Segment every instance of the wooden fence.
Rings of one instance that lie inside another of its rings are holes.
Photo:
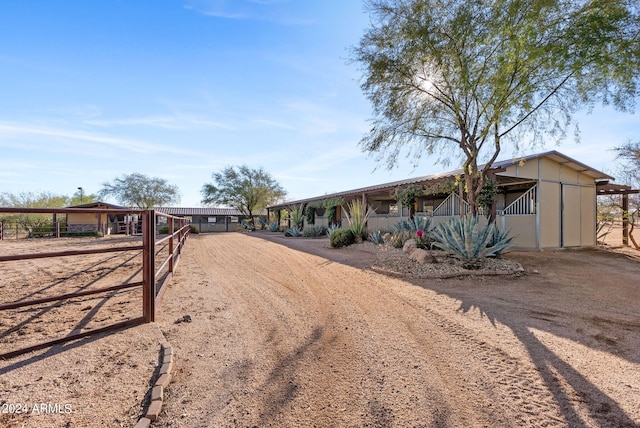
[[[139,316],[134,316],[126,321],[118,322],[99,328],[83,332],[72,332],[64,337],[49,340],[8,352],[0,353],[0,358],[11,358],[21,354],[90,335],[143,323],[154,322],[159,302],[178,264],[182,249],[189,235],[190,225],[185,219],[171,216],[153,211],[70,208],[54,209],[4,208],[0,207],[0,214],[15,214],[52,215],[85,213],[86,214],[118,214],[130,216],[138,216],[142,225],[142,239],[131,237],[133,245],[98,248],[79,249],[20,254],[6,254],[5,246],[0,246],[0,267],[4,264],[24,260],[66,258],[108,253],[135,253],[134,257],[142,257],[142,280],[109,285],[90,290],[84,289],[80,291],[38,298],[34,296],[0,304],[0,312],[55,302],[61,302],[85,296],[112,293],[116,291],[142,287],[141,311]],[[156,220],[158,216],[165,217],[169,227],[167,236],[156,238]],[[42,238],[32,238],[32,243],[38,241],[52,243],[57,250],[55,243],[60,241]],[[5,296],[14,294],[6,293]]]

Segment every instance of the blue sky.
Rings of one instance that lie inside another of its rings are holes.
[[[66,0],[8,0],[0,3],[0,188],[0,192],[48,191],[71,196],[81,186],[88,193],[97,193],[102,183],[133,171],[164,178],[181,189],[181,206],[200,206],[202,184],[211,181],[211,174],[233,164],[266,168],[288,192],[291,200],[443,171],[460,165],[455,160],[447,169],[425,157],[417,166],[405,158],[390,172],[357,146],[369,127],[371,107],[359,89],[360,72],[347,60],[349,47],[357,43],[369,21],[359,0]],[[604,172],[615,173],[614,154],[608,149],[638,137],[640,114],[619,113],[609,109],[597,109],[590,115],[578,114],[582,143],[576,144],[570,139],[558,147],[554,142],[522,153],[555,149]],[[515,155],[510,148],[504,148],[501,160]]]

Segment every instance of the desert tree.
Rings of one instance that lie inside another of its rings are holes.
[[[269,173],[262,168],[252,169],[246,165],[242,165],[236,168],[230,166],[212,175],[214,183],[204,183],[201,192],[203,196],[202,203],[207,205],[218,204],[235,208],[248,218],[253,228],[255,228],[253,216],[255,212],[280,201],[287,193]]]
[[[560,141],[565,138],[575,111],[602,103],[623,110],[633,107],[640,73],[639,12],[637,1],[627,0],[370,0],[365,3],[372,17],[370,26],[351,52],[351,59],[361,67],[363,74],[361,88],[372,104],[372,127],[360,143],[363,150],[374,154],[390,168],[394,167],[400,154],[413,158],[416,164],[421,157],[428,156],[445,165],[452,159],[461,159],[468,202],[474,215],[478,212],[478,199],[490,168],[505,144],[513,144],[516,150],[527,145],[536,145],[548,138]]]
[[[114,179],[113,182],[106,182],[102,184],[102,188],[98,193],[99,198],[112,197],[122,205],[130,207],[136,207],[143,210],[150,209],[157,206],[161,206],[179,202],[180,196],[178,187],[170,184],[164,179],[156,177],[151,177],[138,173],[130,173]]]
[[[24,192],[15,194],[7,192],[0,193],[0,206],[12,208],[61,208],[69,205],[71,200],[68,196],[54,194],[50,192]],[[0,214],[0,221],[17,224],[25,230],[31,232],[36,229],[48,227],[52,224],[52,214],[40,214],[12,213],[10,214]]]

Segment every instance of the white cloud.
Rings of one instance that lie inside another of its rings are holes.
[[[26,144],[37,145],[39,149],[53,152],[66,150],[65,145],[79,149],[86,153],[91,149],[85,144],[93,143],[97,144],[127,151],[140,154],[159,153],[188,154],[183,150],[178,148],[156,144],[140,140],[90,132],[49,127],[39,125],[27,124],[0,123],[0,145],[16,147],[18,139],[27,139]],[[56,144],[52,144],[52,139],[55,139]],[[19,147],[25,147],[21,143]]]
[[[139,126],[137,125],[156,127],[172,130],[191,130],[195,128],[215,128],[233,131],[237,130],[234,126],[195,117],[183,116],[148,116],[146,117],[122,118],[97,120],[93,119],[84,121],[85,124],[104,127],[117,126]]]

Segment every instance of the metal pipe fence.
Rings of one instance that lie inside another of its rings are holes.
[[[38,242],[47,242],[53,250],[15,254],[7,254],[6,246],[0,245],[0,271],[5,264],[38,259],[68,259],[99,254],[117,253],[122,254],[133,254],[132,258],[141,258],[142,281],[128,280],[122,283],[111,284],[88,290],[82,287],[77,291],[45,296],[36,296],[32,293],[17,300],[0,303],[0,312],[15,310],[50,303],[64,304],[71,300],[86,296],[103,295],[107,298],[113,293],[125,290],[142,289],[142,300],[139,313],[124,322],[118,322],[87,332],[79,332],[74,329],[65,337],[46,340],[36,344],[7,352],[0,351],[0,358],[9,358],[28,352],[86,336],[90,334],[118,329],[127,326],[154,321],[157,308],[164,292],[178,264],[183,247],[189,235],[190,227],[189,222],[184,219],[149,210],[134,210],[74,208],[46,209],[28,208],[0,208],[0,214],[51,216],[54,220],[58,215],[81,214],[97,214],[99,219],[102,214],[126,216],[130,219],[137,219],[136,224],[141,226],[141,237],[130,237],[133,241],[128,245],[98,248],[83,248],[79,244],[77,249],[64,249],[62,244],[57,245],[55,238],[61,236],[58,228],[57,233],[46,235],[35,235],[32,229],[31,238],[27,242],[38,248]],[[169,225],[168,234],[164,237],[156,237],[157,217],[164,217]],[[8,238],[6,224],[0,224],[0,237]],[[129,221],[124,233],[136,232],[136,228],[130,226],[135,222]],[[15,289],[14,284],[5,284],[7,289]],[[9,327],[8,332],[15,330],[15,327]],[[65,248],[70,244],[65,239]],[[15,240],[20,237],[16,233]],[[105,281],[110,282],[107,275]],[[46,285],[41,289],[49,289]]]

